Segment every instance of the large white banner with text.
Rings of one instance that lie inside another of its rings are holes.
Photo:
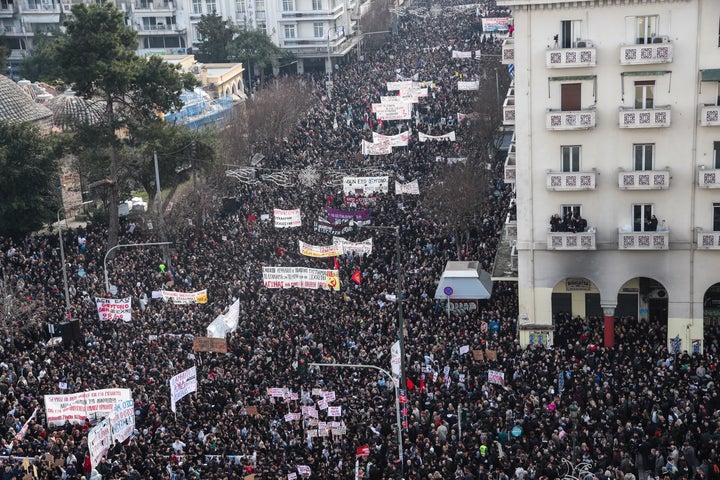
[[[84,423],[85,419],[98,419],[106,417],[112,412],[115,405],[123,401],[132,400],[131,389],[102,389],[70,394],[52,395],[44,395],[47,426],[63,426],[67,420],[72,424],[79,424]]]
[[[197,376],[196,367],[194,366],[189,369],[178,374],[172,377],[170,381],[171,407],[172,412],[176,412],[176,403],[186,395],[193,392],[197,391]]]
[[[304,267],[263,267],[263,281],[265,287],[274,289],[281,288],[298,288],[315,289],[340,290],[340,282],[338,270],[332,270],[316,269]]]
[[[274,224],[275,228],[286,228],[301,227],[301,214],[300,209],[288,210],[274,209]]]
[[[382,177],[343,177],[343,191],[345,195],[351,195],[358,194],[359,190],[361,195],[371,195],[375,193],[387,193],[389,186],[389,176],[384,176]]]
[[[131,302],[131,298],[129,297],[120,299],[104,298],[96,298],[96,303],[99,319],[102,321],[108,321],[121,320],[124,322],[130,322],[132,313]]]

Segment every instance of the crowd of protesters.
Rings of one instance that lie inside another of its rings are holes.
[[[118,298],[132,297],[132,322],[99,322],[94,298],[106,296],[103,273],[107,230],[96,224],[64,233],[72,319],[80,319],[82,339],[56,345],[47,338],[66,316],[61,263],[56,234],[0,240],[3,285],[19,296],[25,325],[12,325],[0,350],[0,413],[5,418],[3,480],[35,475],[39,478],[170,479],[290,479],[304,465],[313,479],[555,479],[567,474],[568,465],[586,464],[586,475],[613,480],[720,478],[718,443],[717,340],[706,341],[705,353],[668,355],[664,327],[626,318],[616,320],[616,347],[602,347],[602,319],[557,316],[554,346],[520,347],[517,337],[517,290],[514,283],[495,282],[491,298],[470,309],[447,310],[433,295],[447,260],[474,260],[491,270],[513,190],[502,182],[502,158],[491,159],[471,147],[472,123],[457,121],[457,113],[471,114],[477,106],[471,93],[457,91],[457,79],[481,80],[498,62],[451,58],[451,50],[482,52],[489,59],[499,53],[499,43],[480,32],[474,6],[427,18],[409,17],[400,22],[398,35],[386,47],[334,72],[331,97],[318,77],[306,76],[317,102],[292,136],[264,148],[266,172],[313,167],[321,178],[282,185],[270,179],[238,184],[235,203],[198,223],[191,214],[174,228],[170,259],[154,248],[121,249],[108,262],[109,280]],[[402,182],[419,179],[421,196],[380,194],[372,210],[372,225],[399,226],[403,286],[399,296],[394,232],[360,228],[343,236],[354,242],[373,237],[373,254],[338,256],[341,290],[271,289],[263,287],[262,266],[334,267],[334,260],[300,256],[298,239],[314,245],[329,245],[332,236],[313,230],[314,221],[329,207],[351,210],[329,172],[334,169],[358,175],[379,170]],[[114,445],[98,466],[90,465],[86,435],[96,419],[52,429],[46,423],[42,396],[106,388],[130,388],[135,406],[135,432],[128,441]],[[423,193],[463,163],[450,164],[447,158],[465,158],[466,165],[480,165],[487,171],[484,207],[461,228],[437,218]],[[406,408],[403,412],[403,459],[399,457],[394,387],[382,373],[362,368],[308,368],[307,363],[371,364],[390,370],[390,346],[399,338],[397,305],[401,298],[405,321]],[[379,122],[370,111],[389,81],[412,77],[428,83],[430,96],[421,100],[410,122]],[[286,421],[286,415],[314,403],[314,390],[334,391],[344,429],[329,436],[310,436],[310,418]],[[236,299],[240,302],[239,328],[227,336],[227,353],[193,352],[193,337],[206,335],[206,327]],[[360,141],[375,132],[391,135],[408,129],[414,133],[410,145],[385,156],[361,156]],[[195,364],[200,387],[170,410],[169,378]],[[178,305],[153,298],[153,290],[207,291],[207,304]],[[152,242],[159,239],[153,229],[125,222],[120,243]],[[302,227],[275,229],[272,209],[302,209]],[[440,135],[456,131],[458,142],[417,142],[416,132]],[[283,388],[298,394],[298,401],[271,397],[270,388]],[[504,385],[487,381],[490,370],[504,373]],[[194,207],[178,205],[171,214],[182,217]],[[26,433],[18,433],[38,407]],[[367,445],[370,452],[357,459],[358,448]],[[493,2],[481,2],[482,9],[495,9]]]

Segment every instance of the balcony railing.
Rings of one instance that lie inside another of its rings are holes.
[[[59,3],[51,4],[53,3],[34,3],[26,2],[20,4],[20,8],[22,13],[37,13],[41,14],[48,13],[59,13],[61,9]]]
[[[515,125],[515,108],[514,97],[507,97],[503,104],[503,125],[508,126]]]
[[[647,171],[620,171],[618,174],[618,186],[620,189],[633,190],[642,190],[665,189],[669,188],[671,175],[669,170],[649,170]]]
[[[697,249],[709,249],[720,250],[720,231],[701,231],[697,233]]]
[[[621,107],[619,113],[619,128],[646,128],[669,127],[671,122],[671,106],[660,106],[650,109],[638,109]]]
[[[511,269],[514,273],[518,271],[518,257],[517,246],[513,241],[513,244],[511,248]]]
[[[597,174],[594,170],[589,172],[547,172],[546,185],[547,189],[553,191],[575,191],[594,190],[596,187],[596,178]]]
[[[517,240],[517,220],[511,220],[507,219],[504,225],[505,231],[505,235],[508,240]]]
[[[624,232],[618,229],[618,249],[623,250],[669,250],[669,231],[637,232]]]
[[[514,148],[514,144],[511,144],[511,147],[508,151],[504,166],[504,176],[503,181],[507,184],[514,184],[516,181],[516,156]]]
[[[593,231],[583,232],[548,232],[547,237],[547,250],[596,250],[596,234],[594,230]]]
[[[549,130],[577,130],[590,129],[596,127],[596,114],[595,110],[565,111],[551,110],[546,113],[546,128]]]
[[[567,68],[590,67],[596,66],[596,49],[590,46],[579,48],[554,48],[546,51],[546,64],[547,68]]]
[[[159,32],[174,33],[185,29],[178,28],[178,26],[174,24],[169,25],[161,24],[156,24],[152,25],[150,24],[144,25],[140,24],[142,25],[137,25],[137,30],[140,32]]]
[[[702,126],[720,126],[720,106],[714,105],[701,105],[700,124]]]
[[[142,11],[152,11],[156,12],[173,11],[175,8],[173,2],[160,0],[155,2],[151,1],[137,1],[137,0],[131,4],[135,10]]]
[[[720,169],[707,169],[703,166],[701,166],[698,171],[698,186],[701,188],[720,188]]]
[[[660,37],[652,39],[655,43],[621,46],[620,51],[620,65],[626,65],[659,64],[665,63],[669,63],[673,61],[673,47],[668,38]]]
[[[502,48],[502,56],[501,58],[502,64],[514,64],[514,39],[508,38],[503,41]]]

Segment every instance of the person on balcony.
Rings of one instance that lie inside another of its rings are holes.
[[[587,231],[587,220],[578,215],[575,219],[574,223],[575,225],[575,231],[578,232],[583,232]]]
[[[645,231],[657,231],[658,223],[658,221],[655,215],[652,215],[651,218],[646,221],[645,227]]]
[[[560,215],[556,213],[556,214],[552,215],[550,221],[551,232],[559,232],[561,227],[562,221]]]

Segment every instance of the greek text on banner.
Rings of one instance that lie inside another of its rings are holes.
[[[315,269],[303,267],[263,267],[263,282],[265,287],[270,288],[298,288],[315,289],[340,290],[340,282],[338,270],[333,270]]]

